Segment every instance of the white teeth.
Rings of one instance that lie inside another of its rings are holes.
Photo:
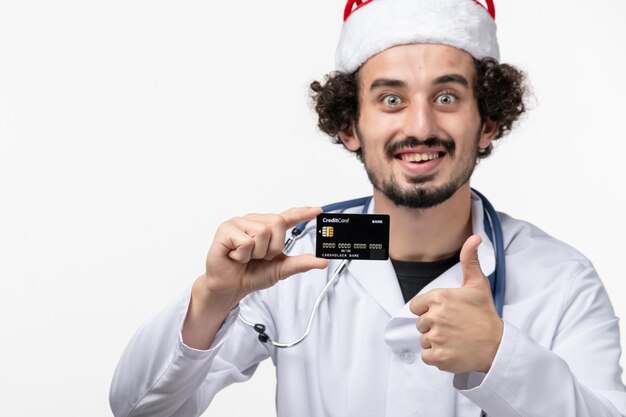
[[[421,153],[423,154],[415,153],[405,153],[401,155],[401,159],[404,161],[409,162],[417,162],[431,160],[439,158],[439,153]]]

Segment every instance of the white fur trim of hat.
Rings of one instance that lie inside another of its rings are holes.
[[[477,59],[489,57],[499,60],[499,48],[496,35],[496,23],[490,12],[495,16],[495,10],[490,11],[473,0],[372,0],[364,2],[356,1],[359,6],[353,11],[347,10],[336,53],[336,70],[343,72],[353,72],[374,55],[393,46],[417,43],[442,44],[451,46],[464,50]],[[347,8],[352,8],[355,0],[349,0]]]

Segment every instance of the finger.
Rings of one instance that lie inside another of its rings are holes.
[[[423,349],[431,349],[432,347],[432,345],[428,337],[428,335],[424,334],[420,336],[420,344]]]
[[[430,293],[426,293],[414,297],[409,304],[410,310],[414,315],[421,316],[429,310],[430,302]]]
[[[299,208],[293,208],[280,213],[280,216],[285,219],[286,225],[285,230],[298,224],[305,221],[310,220],[314,218],[323,211],[318,207],[301,207]]]
[[[266,260],[272,260],[283,252],[285,240],[285,233],[287,228],[285,219],[281,215],[267,214],[249,214],[244,217],[264,224],[268,227],[270,231],[266,254],[264,258]]]
[[[216,234],[213,245],[210,252],[211,252],[215,249],[220,257],[226,256],[232,260],[241,263],[246,263],[250,260],[254,246],[254,239],[237,227],[231,223],[224,223],[219,228]]]
[[[427,317],[428,316],[427,314],[423,314],[417,319],[416,324],[417,329],[420,333],[424,334],[430,331],[432,327],[432,322],[431,324]]]
[[[259,221],[256,221],[246,217],[238,217],[231,220],[231,223],[248,235],[253,239],[254,243],[251,255],[251,259],[262,259],[266,257],[271,236],[272,230],[270,226]]]
[[[423,350],[421,354],[422,361],[427,365],[436,366],[437,362],[435,357],[435,353],[433,348],[431,347]]]
[[[304,254],[306,255],[291,256],[279,255],[283,258],[277,264],[276,276],[281,280],[296,274],[305,272],[314,269],[323,269],[328,266],[328,262],[326,259],[318,258],[311,254]]]
[[[480,283],[482,284],[484,279],[486,278],[481,269],[477,250],[482,241],[479,235],[471,235],[466,241],[461,249],[460,258],[463,276],[463,280],[462,287],[471,286]]]

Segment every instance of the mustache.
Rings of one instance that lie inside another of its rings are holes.
[[[416,147],[421,145],[429,147],[442,146],[452,158],[454,155],[456,146],[453,140],[449,138],[441,138],[432,136],[425,140],[419,140],[414,137],[408,137],[399,141],[386,146],[385,151],[387,157],[392,158],[400,149],[407,147]]]

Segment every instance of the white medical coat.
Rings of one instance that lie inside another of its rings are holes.
[[[250,295],[228,316],[209,350],[203,351],[184,346],[180,333],[190,300],[190,291],[142,327],[130,342],[119,363],[112,383],[110,400],[115,416],[200,416],[218,390],[227,385],[249,379],[260,361],[270,357],[277,369],[277,415],[284,417],[402,417],[407,416],[450,417],[479,417],[481,408],[493,417],[593,417],[626,415],[626,391],[621,379],[619,327],[610,300],[592,264],[578,252],[527,223],[501,214],[506,256],[506,288],[503,318],[505,332],[489,373],[450,374],[423,363],[415,317],[404,302],[391,261],[353,261],[322,302],[308,339],[292,349],[277,349],[258,341],[256,332],[236,319],[239,311],[251,322],[265,324],[272,339],[287,343],[301,336],[315,299],[340,261],[331,261],[327,270],[315,270],[289,278],[268,289]],[[478,251],[481,266],[486,276],[494,272],[495,251],[483,228],[483,211],[480,199],[473,195],[472,218],[474,233],[481,235],[483,242]],[[463,280],[459,263],[425,287],[421,294],[435,288],[458,288]],[[314,222],[310,223],[291,253],[315,253]],[[345,212],[361,212],[359,206]]]

